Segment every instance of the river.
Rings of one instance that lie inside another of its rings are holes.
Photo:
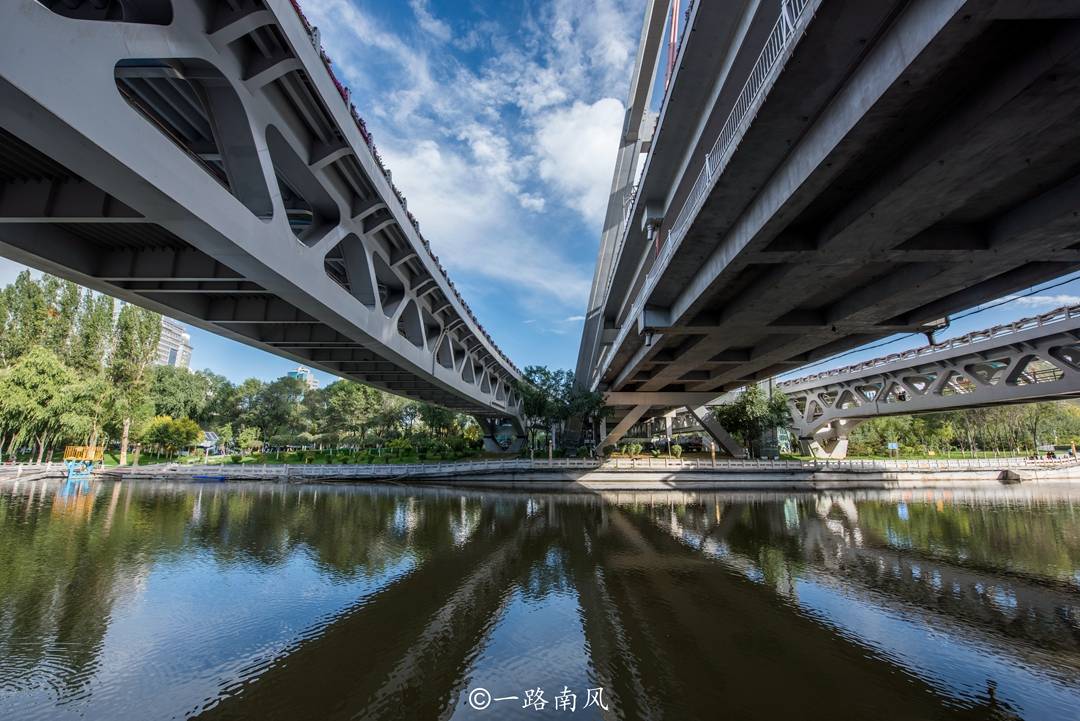
[[[545,717],[627,719],[1080,719],[1080,488],[1018,486],[975,491],[555,495],[332,485],[95,483],[86,489],[40,482],[0,483],[0,719],[509,719]]]

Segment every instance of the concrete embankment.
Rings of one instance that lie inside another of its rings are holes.
[[[1080,464],[1074,462],[1054,464],[1006,464],[981,467],[943,464],[851,464],[780,463],[764,462],[715,467],[699,465],[662,468],[619,468],[606,465],[548,466],[540,462],[498,462],[494,463],[438,464],[388,467],[328,466],[197,467],[161,466],[107,470],[101,477],[119,480],[217,482],[254,480],[299,483],[380,483],[594,493],[621,490],[795,490],[896,489],[995,486],[1011,484],[1080,482]]]

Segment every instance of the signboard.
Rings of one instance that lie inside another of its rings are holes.
[[[888,450],[892,451],[895,450],[899,450],[899,443],[897,442],[888,442],[887,446]]]

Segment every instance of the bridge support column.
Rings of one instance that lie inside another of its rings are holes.
[[[483,434],[483,447],[485,452],[510,454],[520,452],[526,442],[526,435],[520,421],[513,417],[505,418],[479,416],[475,418],[481,427]]]
[[[846,459],[849,440],[848,438],[850,431],[864,419],[840,419],[832,422],[812,436],[799,435],[800,452],[804,455],[809,455],[815,458],[834,459]]]
[[[651,405],[638,405],[631,408],[609,433],[604,434],[602,439],[598,447],[602,453],[604,448],[615,445],[626,433],[650,409]]]
[[[688,406],[687,410],[718,445],[734,458],[744,458],[748,455],[746,449],[739,444],[715,419],[711,411],[705,406],[696,407]]]

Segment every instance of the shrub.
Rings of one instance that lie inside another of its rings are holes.
[[[236,464],[240,464],[243,459],[242,455],[234,454],[230,456],[231,463]]]
[[[588,458],[590,454],[588,448],[582,446],[577,449],[576,453],[576,457],[580,459]]]
[[[673,444],[670,449],[671,455],[678,459],[682,456],[683,448],[678,444]]]

